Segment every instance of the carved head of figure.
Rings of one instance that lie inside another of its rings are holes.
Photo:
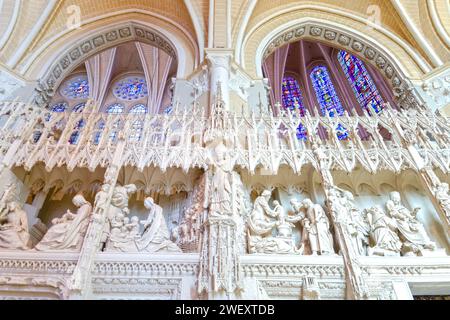
[[[372,215],[373,219],[373,220],[377,220],[380,217],[384,216],[385,214],[381,206],[377,205],[375,205],[367,210],[367,214],[368,214]]]
[[[149,197],[144,200],[144,205],[146,209],[150,209],[153,208],[154,204],[154,202],[153,198]]]
[[[133,216],[131,219],[131,223],[134,224],[138,224],[139,222],[139,218],[137,216]]]
[[[217,158],[217,159],[221,160],[225,159],[226,154],[227,150],[226,146],[222,143],[220,143],[215,147],[214,151]]]
[[[80,207],[88,203],[85,198],[81,195],[77,195],[73,198],[72,202],[75,206],[79,208]]]
[[[136,193],[137,192],[137,188],[135,184],[132,184],[128,185],[124,186],[124,187],[129,195],[132,194]]]
[[[261,195],[262,197],[268,201],[270,200],[272,194],[271,191],[268,190],[264,190]]]
[[[21,206],[18,202],[14,201],[12,201],[8,203],[8,210],[11,212],[15,211],[21,208]]]
[[[391,200],[396,204],[400,204],[401,202],[401,197],[399,192],[395,191],[394,191],[389,194],[390,200]]]
[[[302,201],[303,206],[307,209],[313,206],[314,204],[310,199],[306,199]]]
[[[103,184],[101,187],[101,191],[106,192],[106,193],[109,192],[110,189],[110,185],[108,184]]]

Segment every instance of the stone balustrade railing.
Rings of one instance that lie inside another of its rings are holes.
[[[140,169],[149,166],[157,166],[164,170],[170,167],[179,167],[186,171],[194,167],[207,168],[210,163],[205,143],[219,126],[232,146],[230,161],[252,172],[261,167],[275,174],[281,165],[287,165],[297,174],[306,163],[318,167],[312,150],[313,145],[321,145],[330,169],[343,170],[349,172],[359,165],[371,173],[384,169],[395,172],[408,168],[416,169],[416,162],[406,150],[409,145],[413,145],[423,159],[424,165],[440,169],[446,173],[450,171],[450,120],[424,109],[397,111],[388,106],[380,114],[359,116],[346,114],[340,117],[300,116],[289,111],[282,111],[276,116],[269,112],[245,114],[228,112],[218,115],[207,116],[206,111],[197,107],[190,110],[175,109],[170,115],[88,113],[58,113],[38,110],[26,104],[2,102],[0,106],[0,155],[4,156],[13,142],[19,140],[20,146],[7,165],[24,167],[30,170],[37,162],[43,162],[48,171],[57,166],[67,166],[69,170],[79,167],[95,168],[109,166],[119,138],[127,140],[122,160],[123,165],[135,166]]]

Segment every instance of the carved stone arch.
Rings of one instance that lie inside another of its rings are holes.
[[[152,28],[136,23],[129,23],[112,26],[106,29],[100,30],[92,34],[81,42],[76,42],[60,56],[60,58],[53,62],[49,69],[42,78],[44,85],[47,89],[54,89],[58,87],[65,77],[69,74],[81,63],[87,60],[91,57],[103,51],[127,42],[134,41],[142,42],[154,46],[163,50],[169,55],[178,61],[178,55],[174,44],[164,35],[160,32]]]
[[[411,170],[405,170],[400,173],[402,174],[397,176],[397,186],[400,190],[404,190],[408,185],[410,185],[419,190],[423,189],[422,183],[421,182],[417,173]]]
[[[299,19],[295,22],[283,23],[269,34],[262,34],[264,28],[255,28],[248,36],[242,47],[242,53],[241,62],[250,73],[255,73],[255,77],[262,77],[262,65],[264,60],[277,49],[287,44],[301,40],[317,41],[336,48],[345,50],[370,64],[384,76],[396,96],[400,102],[408,101],[415,104],[419,102],[412,92],[408,91],[412,87],[408,78],[427,72],[429,67],[417,54],[413,49],[405,44],[396,44],[404,50],[403,54],[408,55],[409,59],[414,62],[415,69],[407,75],[405,65],[406,61],[402,61],[395,55],[393,50],[360,32],[352,29],[345,25],[332,22],[326,22],[309,17]],[[250,46],[254,42],[258,42],[256,48]],[[380,37],[388,39],[384,34],[380,33]],[[406,45],[408,50],[403,48]]]
[[[342,31],[335,27],[328,26],[323,23],[312,23],[308,22],[296,26],[279,33],[268,42],[263,49],[262,60],[266,58],[277,49],[289,43],[295,42],[302,39],[313,40],[345,50],[362,59],[368,62],[381,72],[384,77],[390,81],[392,88],[400,87],[403,82],[404,74],[397,64],[390,56],[375,45],[371,44],[368,40],[354,34]]]
[[[351,184],[345,183],[342,182],[337,185],[337,187],[344,190],[349,191],[353,193],[358,193],[359,191],[356,187],[356,189],[351,186],[349,185]]]
[[[395,191],[396,187],[391,184],[387,182],[383,182],[378,185],[378,191],[380,195],[384,195],[387,196],[387,193],[394,191]]]
[[[378,195],[378,192],[375,187],[366,182],[363,182],[359,184],[356,189],[356,193],[359,195],[362,194],[363,190],[367,189],[368,190],[374,195]]]

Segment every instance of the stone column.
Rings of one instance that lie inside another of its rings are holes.
[[[238,174],[233,171],[234,162],[229,156],[229,151],[220,139],[211,142],[208,146],[210,154],[210,164],[206,175],[204,207],[207,213],[202,230],[200,260],[200,268],[198,278],[198,294],[206,293],[208,299],[226,300],[239,298],[242,287],[242,280],[240,260],[240,256],[243,252],[243,233],[241,227],[244,222],[236,205],[241,200],[238,183]]]
[[[222,93],[222,100],[224,101],[226,110],[230,110],[230,94],[229,85],[230,75],[232,56],[232,50],[220,49],[207,49],[206,51],[207,55],[206,58],[208,61],[210,72],[210,103],[216,100],[217,94],[220,89]]]
[[[122,163],[122,157],[126,144],[124,137],[121,133],[110,167],[106,171],[104,184],[108,186],[108,191],[107,200],[99,206],[94,207],[91,222],[87,230],[86,234],[77,264],[70,280],[69,287],[69,296],[71,300],[86,299],[91,291],[91,275],[94,267],[95,257],[100,248],[100,244],[102,235],[102,231],[107,221],[107,214],[111,201]]]
[[[208,300],[233,300],[239,298],[239,291],[242,289],[241,284],[241,270],[239,258],[240,252],[237,242],[237,222],[231,217],[208,217],[203,229],[200,264],[200,269],[198,279],[198,288],[199,294],[206,292]]]
[[[346,298],[350,300],[363,300],[369,298],[369,293],[367,285],[362,276],[362,272],[358,256],[355,249],[352,245],[351,237],[348,232],[346,221],[347,212],[343,212],[343,207],[338,203],[339,199],[332,195],[335,188],[333,178],[330,169],[330,162],[321,147],[315,142],[313,142],[313,150],[319,169],[319,171],[325,191],[326,205],[329,210],[337,241],[343,258],[346,278]]]

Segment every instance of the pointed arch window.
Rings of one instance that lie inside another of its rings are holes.
[[[81,131],[86,125],[86,121],[83,119],[81,119],[77,124],[74,129],[75,130],[70,137],[69,142],[70,144],[75,145],[77,144],[81,135]]]
[[[68,103],[64,102],[62,102],[55,105],[50,108],[50,111],[56,113],[62,113],[66,111],[69,108]],[[52,115],[51,113],[47,113],[45,116],[45,121],[50,121],[52,117]]]
[[[322,114],[324,116],[328,113],[332,117],[337,114],[338,115],[344,115],[344,109],[337,94],[326,66],[320,65],[312,69],[310,76]]]
[[[68,108],[68,104],[65,102],[61,103],[59,103],[53,106],[51,109],[52,112],[60,113],[65,112]]]
[[[361,107],[371,113],[373,109],[378,114],[383,108],[384,102],[380,94],[366,68],[364,64],[361,60],[345,51],[341,49],[338,53],[337,57],[342,69],[344,72],[348,80]]]
[[[292,111],[299,112],[301,116],[305,116],[305,109],[303,103],[303,97],[301,92],[300,87],[297,81],[294,77],[290,76],[283,77],[282,86],[282,97],[283,107]],[[307,130],[301,123],[297,130],[297,138],[300,140],[307,140]]]
[[[119,103],[116,103],[111,105],[106,109],[106,113],[111,114],[122,114],[124,111],[124,105],[123,105]]]
[[[322,65],[319,65],[312,69],[310,76],[316,95],[317,100],[319,104],[322,115],[325,116],[327,113],[331,117],[344,115],[344,109],[337,94],[333,84],[330,76],[326,67]],[[347,130],[339,123],[336,129],[337,133],[338,140],[347,140],[349,136]]]
[[[303,99],[299,84],[295,78],[291,76],[287,76],[283,78],[282,87],[282,95],[283,107],[292,111],[299,110],[301,115],[304,116],[305,114],[305,109],[303,105]]]
[[[143,104],[138,104],[134,106],[133,106],[131,110],[130,109],[130,113],[135,114],[144,114],[148,113],[148,111],[147,107]]]
[[[81,113],[83,112],[86,105],[86,104],[84,101],[83,103],[77,104],[77,105],[73,107],[72,112],[77,113]]]

